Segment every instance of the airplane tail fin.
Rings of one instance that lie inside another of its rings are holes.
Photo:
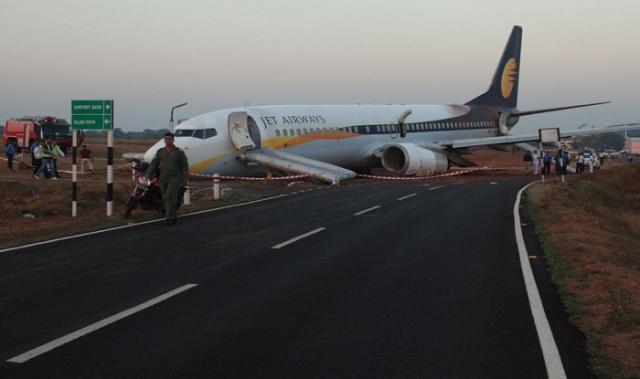
[[[489,89],[481,95],[466,103],[468,105],[483,105],[496,106],[508,108],[517,108],[518,83],[520,64],[520,59],[522,32],[522,27],[518,26],[514,26],[501,58],[495,72]]]

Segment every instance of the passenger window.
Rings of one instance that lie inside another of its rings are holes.
[[[280,130],[276,129],[275,131],[275,135],[278,137],[280,137]]]
[[[304,135],[308,134],[308,132],[306,128],[303,129],[303,134],[306,134]]]
[[[288,133],[286,129],[283,129],[282,132],[283,136],[288,136]]]
[[[295,132],[294,129],[290,129],[289,132],[290,130],[290,135],[293,136],[295,136]]]
[[[302,133],[300,129],[297,129],[296,131],[298,136],[302,135]]]

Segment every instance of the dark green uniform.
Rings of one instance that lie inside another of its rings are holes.
[[[162,195],[165,206],[166,218],[169,222],[177,220],[176,213],[181,185],[185,182],[188,175],[189,169],[187,158],[184,151],[173,145],[170,150],[163,148],[159,149],[145,174],[146,177],[151,178],[155,177],[159,169],[159,182]]]

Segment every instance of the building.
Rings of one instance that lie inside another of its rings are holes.
[[[625,150],[631,154],[636,155],[640,155],[640,137],[628,137],[626,138],[625,139]]]

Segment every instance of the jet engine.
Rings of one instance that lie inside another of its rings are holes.
[[[402,175],[410,175],[425,176],[447,172],[449,165],[448,160],[445,154],[426,149],[410,143],[399,143],[387,146],[383,151],[381,157],[383,167],[387,170]]]

